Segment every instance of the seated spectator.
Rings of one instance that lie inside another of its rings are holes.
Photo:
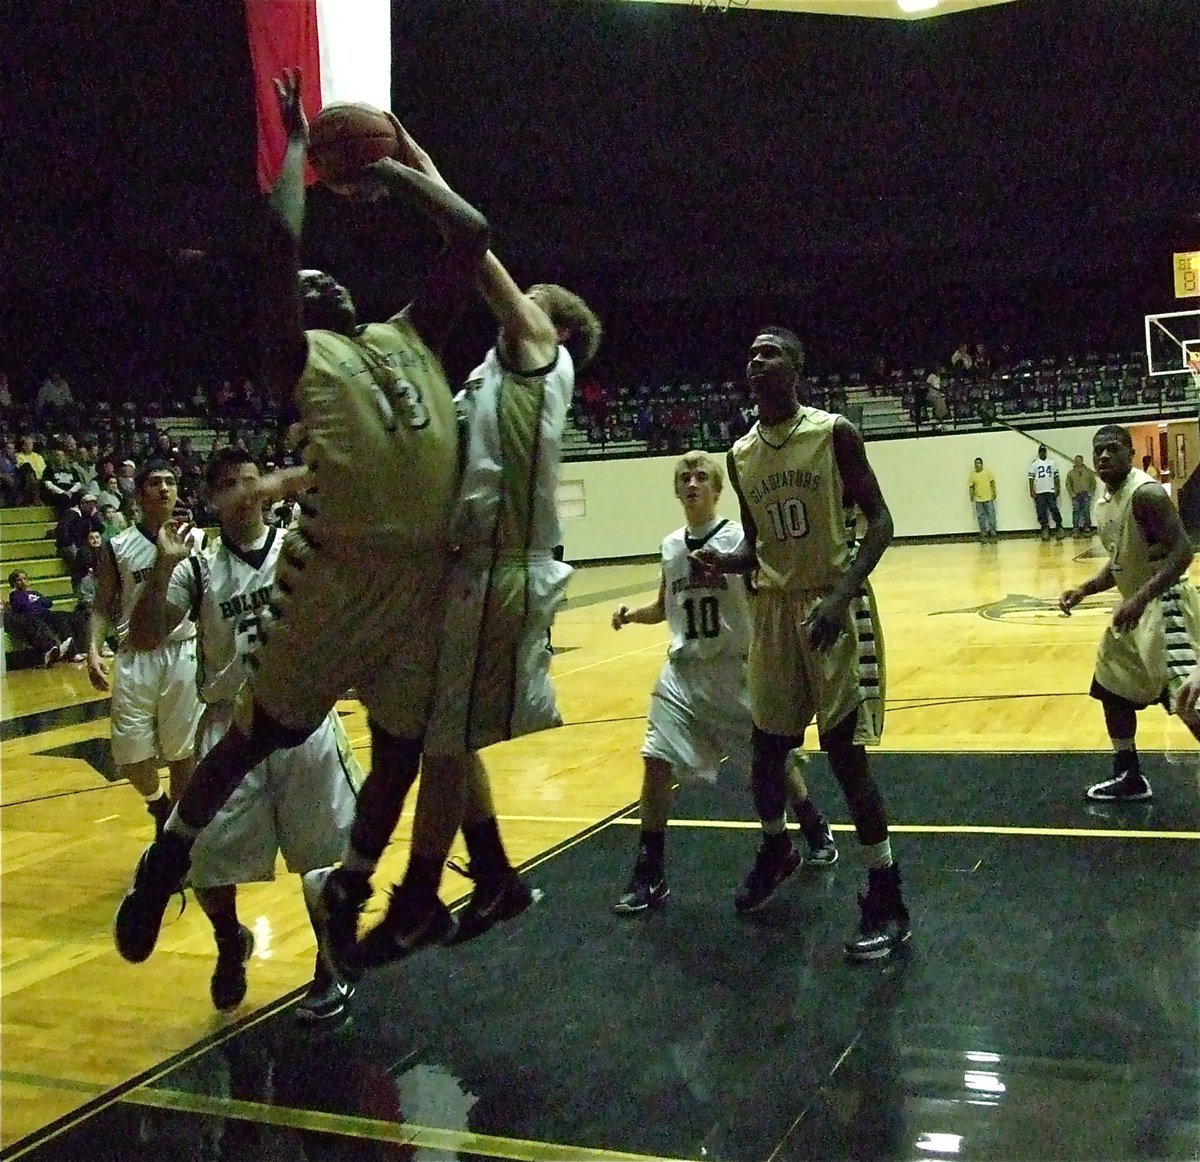
[[[16,447],[12,440],[6,440],[0,450],[0,503],[7,505],[14,505],[18,503],[20,493]]]
[[[86,601],[89,605],[94,604],[97,579],[103,548],[103,534],[98,530],[93,529],[87,535],[86,541],[81,547],[71,571],[72,584],[76,597],[82,602]]]
[[[104,509],[110,506],[114,509],[120,509],[123,498],[116,478],[115,473],[101,478],[100,486],[96,491],[97,504],[99,511],[103,514]]]
[[[51,450],[51,459],[42,476],[42,489],[47,502],[56,509],[60,519],[63,513],[76,503],[85,490],[84,485],[69,462],[68,452],[60,446]]]
[[[8,374],[5,372],[0,371],[0,418],[6,418],[12,409],[12,398]]]
[[[42,655],[43,664],[48,668],[65,657],[72,656],[73,641],[82,646],[86,637],[80,629],[76,615],[54,610],[51,599],[31,589],[25,571],[17,570],[9,575],[10,594],[4,609],[4,628],[15,636],[23,639]]]
[[[81,442],[74,452],[69,455],[70,464],[87,490],[93,490],[97,489],[98,469],[95,446],[86,442]]]
[[[100,509],[103,522],[102,536],[105,541],[111,540],[111,538],[128,527],[128,522],[117,505],[107,504]]]
[[[31,435],[21,437],[20,447],[15,458],[18,468],[19,503],[26,505],[41,505],[41,481],[46,469],[46,461],[39,451],[35,450],[34,439]]]
[[[56,531],[56,543],[59,554],[73,578],[78,564],[93,532],[99,537],[103,536],[104,523],[97,507],[97,496],[89,491],[81,497],[79,504],[64,511],[59,519]]]
[[[136,487],[135,478],[136,466],[135,460],[125,458],[122,462],[118,471],[117,482],[121,497],[121,510],[127,517],[133,513],[135,503]]]

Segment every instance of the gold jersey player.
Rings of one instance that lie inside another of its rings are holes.
[[[892,521],[857,430],[846,418],[800,404],[796,395],[805,356],[799,339],[787,329],[773,327],[762,329],[751,344],[747,374],[759,421],[728,453],[729,478],[740,500],[744,541],[730,553],[701,549],[692,555],[699,575],[754,572],[757,582],[747,682],[753,720],[752,788],[765,835],[755,863],[734,903],[743,912],[764,903],[801,862],[784,827],[788,752],[803,745],[806,730],[815,718],[821,745],[844,792],[868,868],[868,891],[859,897],[861,920],[858,933],[846,942],[846,954],[855,961],[890,957],[910,937],[909,918],[901,893],[899,869],[893,862],[885,809],[863,747],[879,742],[884,719],[883,643],[866,579],[892,540]],[[850,528],[856,508],[868,522],[862,541],[855,546]]]
[[[143,855],[115,921],[117,950],[129,961],[144,961],[153,951],[167,901],[186,875],[192,844],[250,770],[279,748],[299,745],[322,723],[337,699],[354,686],[369,713],[373,770],[363,786],[351,842],[355,849],[377,857],[389,840],[416,772],[435,677],[437,638],[428,628],[440,622],[448,550],[442,544],[458,484],[457,426],[452,396],[437,353],[474,284],[488,241],[487,223],[479,213],[451,191],[389,158],[370,167],[371,196],[397,194],[427,214],[447,243],[417,298],[386,323],[358,325],[350,295],[332,279],[315,271],[298,274],[297,250],[303,219],[307,134],[297,74],[290,73],[277,86],[289,143],[265,221],[254,224],[264,283],[260,293],[266,386],[280,399],[293,398],[306,436],[303,453],[309,474],[297,533],[280,558],[273,596],[276,616],[251,662],[253,673],[238,697],[232,725],[203,760],[160,837]]]
[[[1100,643],[1090,694],[1101,703],[1114,752],[1113,777],[1087,788],[1087,799],[1109,803],[1151,799],[1152,789],[1141,770],[1135,744],[1137,711],[1161,701],[1169,712],[1176,711],[1195,737],[1200,738],[1200,724],[1189,702],[1179,705],[1181,691],[1197,664],[1197,648],[1200,641],[1200,608],[1196,591],[1185,575],[1194,555],[1188,535],[1164,488],[1145,472],[1133,467],[1133,440],[1126,429],[1108,424],[1093,435],[1093,467],[1106,489],[1093,517],[1109,559],[1100,572],[1081,586],[1063,592],[1059,603],[1065,614],[1086,597],[1116,587],[1121,599]]]
[[[640,802],[641,836],[631,879],[613,908],[618,915],[633,915],[663,905],[670,894],[665,875],[665,840],[675,777],[694,776],[713,780],[723,759],[742,775],[752,768],[753,726],[744,672],[752,628],[746,578],[719,577],[717,586],[706,585],[692,577],[690,554],[702,548],[735,551],[745,538],[740,523],[718,518],[717,505],[725,477],[719,463],[705,451],[686,453],[674,466],[674,490],[687,522],[662,541],[660,586],[655,601],[632,609],[622,603],[611,616],[614,631],[628,624],[667,624],[670,632],[668,655],[650,700],[647,729],[642,748],[644,772]],[[789,765],[789,800],[808,844],[810,864],[828,867],[839,857],[825,818],[810,797],[797,760]],[[751,902],[761,907],[767,897]]]

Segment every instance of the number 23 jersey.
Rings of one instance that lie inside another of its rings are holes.
[[[667,536],[662,543],[662,569],[665,611],[670,635],[668,657],[673,662],[730,660],[744,663],[748,651],[750,636],[750,619],[745,579],[738,575],[724,575],[717,586],[704,586],[693,581],[688,558],[690,553],[702,547],[729,553],[743,541],[743,527],[735,521],[723,520],[705,537],[692,537],[684,527]]]
[[[243,549],[219,540],[203,554],[180,563],[173,571],[166,598],[173,607],[198,611],[199,645],[197,661],[197,680],[201,701],[210,704],[233,700],[250,671],[246,659],[257,648],[272,617],[270,601],[278,559],[286,537],[280,529],[270,527],[264,543],[254,550]]]

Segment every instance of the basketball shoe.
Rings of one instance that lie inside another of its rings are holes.
[[[123,958],[133,963],[145,962],[154,950],[167,904],[175,893],[181,891],[190,865],[190,844],[172,832],[165,832],[143,852],[136,867],[132,883],[118,908],[114,923],[114,937],[117,949]]]
[[[899,867],[894,863],[885,868],[870,868],[868,872],[868,890],[865,896],[859,894],[860,922],[858,934],[845,942],[846,957],[856,962],[880,959],[894,955],[911,937],[909,915],[901,895]]]
[[[357,963],[362,969],[373,968],[402,959],[431,944],[448,942],[454,933],[455,923],[449,911],[435,893],[401,884],[393,889],[386,913],[379,923],[365,934],[358,946]]]
[[[813,828],[811,832],[805,830],[805,836],[809,849],[806,864],[825,867],[831,866],[837,862],[839,855],[828,821],[822,816],[818,827]]]
[[[314,976],[305,995],[296,1008],[295,1018],[298,1023],[310,1026],[332,1022],[345,1017],[355,989],[352,983],[338,979],[329,972],[322,957],[318,954]]]
[[[785,832],[777,836],[764,836],[753,867],[735,896],[734,904],[737,911],[742,913],[753,912],[767,903],[781,884],[793,874],[802,861],[800,855]]]
[[[353,982],[361,976],[361,966],[358,962],[358,919],[372,894],[368,875],[335,866],[326,879],[313,913],[313,920],[317,935],[319,956],[330,978]]]
[[[1125,802],[1142,801],[1150,799],[1153,793],[1150,784],[1140,771],[1140,764],[1136,754],[1123,753],[1114,755],[1113,770],[1113,778],[1094,784],[1087,789],[1086,796],[1088,800],[1106,802]]]
[[[632,915],[663,906],[670,894],[662,866],[646,856],[643,851],[636,861],[630,881],[613,907],[613,911],[619,915]]]
[[[215,1008],[220,1012],[234,1008],[244,1000],[248,988],[246,966],[254,948],[254,938],[250,929],[240,923],[235,933],[227,938],[217,937],[217,960],[210,982],[210,994]]]
[[[499,922],[512,919],[524,912],[534,901],[534,893],[513,868],[505,867],[492,872],[474,872],[474,863],[464,867],[455,861],[448,861],[447,866],[459,874],[474,881],[476,886],[466,906],[458,916],[456,929],[444,942],[448,944],[460,944],[482,935]]]

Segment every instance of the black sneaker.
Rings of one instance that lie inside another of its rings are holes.
[[[1105,802],[1129,802],[1149,800],[1153,793],[1149,783],[1138,769],[1116,770],[1114,778],[1092,785],[1086,790],[1086,796],[1089,800]]]
[[[808,845],[809,851],[805,862],[810,865],[825,867],[831,866],[838,861],[839,855],[832,832],[827,821],[822,817],[820,827],[811,834],[805,836]]]
[[[117,949],[123,958],[133,963],[144,962],[153,952],[167,905],[173,895],[182,890],[190,862],[189,844],[171,832],[166,832],[143,852],[136,867],[132,884],[118,908],[114,924],[114,937]]]
[[[210,994],[215,1007],[219,1012],[234,1008],[244,1000],[247,990],[246,964],[254,950],[254,938],[250,929],[240,923],[235,937],[225,939],[217,938],[217,959],[210,983]]]
[[[295,1018],[298,1023],[309,1025],[324,1024],[342,1019],[347,1015],[349,1003],[355,992],[353,983],[340,980],[330,974],[322,959],[318,957],[315,974],[306,994],[296,1008]]]
[[[534,901],[534,892],[510,866],[495,874],[475,873],[470,865],[465,868],[453,860],[446,865],[461,875],[473,880],[476,886],[465,908],[458,914],[456,930],[443,942],[450,944],[461,944],[484,934],[498,922],[512,919],[524,912]]]
[[[900,878],[898,866],[894,864],[886,868],[869,868],[867,894],[858,897],[861,916],[858,934],[845,942],[845,955],[853,961],[868,961],[889,957],[899,950],[911,937],[909,915],[900,893]]]
[[[161,839],[163,831],[173,809],[173,805],[168,795],[164,795],[155,800],[147,801],[147,810],[154,822],[155,828],[155,840]]]
[[[317,934],[319,954],[330,977],[353,983],[361,974],[361,966],[358,962],[358,918],[372,895],[369,876],[337,866],[327,876],[313,914],[313,922]]]
[[[737,911],[743,913],[755,911],[767,903],[781,884],[797,869],[801,862],[801,857],[788,838],[782,844],[772,844],[765,838],[759,848],[754,866],[735,896],[734,904]]]
[[[662,868],[639,859],[635,865],[631,878],[623,893],[612,907],[615,914],[622,915],[632,915],[663,906],[671,893]]]
[[[402,959],[431,944],[448,942],[454,932],[455,923],[449,911],[436,894],[398,884],[393,890],[387,911],[380,923],[366,933],[358,946],[355,964],[360,969],[373,968]]]

